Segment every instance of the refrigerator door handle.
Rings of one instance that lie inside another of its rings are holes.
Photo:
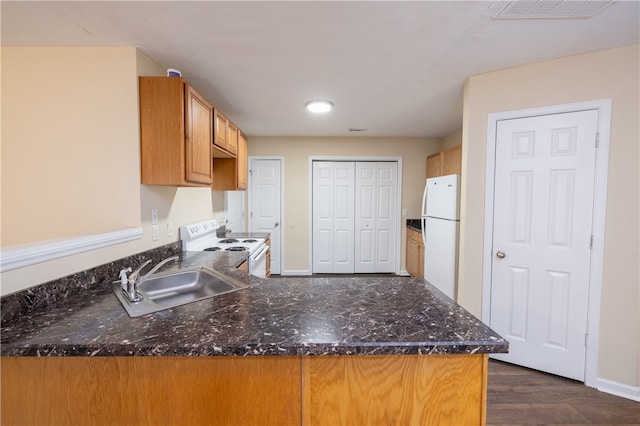
[[[422,204],[422,212],[421,216],[426,216],[427,212],[426,211],[426,202],[427,202],[429,186],[427,185],[426,185],[424,190]]]
[[[422,236],[423,244],[426,248],[426,218],[423,217],[422,219],[421,228],[421,232]]]

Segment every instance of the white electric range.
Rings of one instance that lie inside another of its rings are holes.
[[[249,272],[253,275],[263,278],[266,277],[266,256],[269,249],[263,238],[253,238],[217,237],[216,232],[219,226],[216,220],[209,220],[187,225],[180,226],[180,238],[182,242],[182,251],[249,251]]]

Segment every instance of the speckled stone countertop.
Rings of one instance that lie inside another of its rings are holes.
[[[248,288],[136,318],[130,318],[110,288],[108,281],[6,322],[1,329],[0,352],[2,356],[191,356],[409,354],[450,354],[505,353],[509,347],[506,341],[435,288],[419,278],[389,276],[316,278],[312,277],[259,279],[234,268],[246,258],[246,254],[223,252],[183,252],[179,263],[166,269],[174,269],[205,265],[250,284]]]
[[[409,228],[414,230],[418,232],[421,232],[422,227],[422,223],[421,219],[407,219],[406,222],[406,226]]]

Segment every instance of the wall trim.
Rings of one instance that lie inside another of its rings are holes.
[[[309,269],[305,270],[283,270],[281,275],[284,276],[310,276],[312,275]]]
[[[33,244],[10,247],[0,250],[0,272],[4,272],[84,252],[118,244],[142,238],[143,232],[143,227],[135,227],[104,233],[64,239],[47,241]]]
[[[492,255],[494,181],[497,122],[503,120],[589,110],[598,110],[598,128],[600,144],[596,154],[592,232],[594,239],[591,255],[587,321],[588,344],[586,350],[584,385],[597,388],[600,314],[603,272],[607,185],[612,98],[605,98],[573,103],[493,113],[488,114],[487,124],[485,194],[482,293],[482,321],[486,324],[490,324],[491,265]]]
[[[606,379],[598,378],[597,381],[597,389],[602,392],[640,402],[640,386],[636,386],[636,387],[612,381]]]

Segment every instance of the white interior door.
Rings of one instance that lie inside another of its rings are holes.
[[[354,273],[354,162],[326,162],[313,162],[312,214],[313,258],[313,273]]]
[[[249,228],[251,232],[269,232],[271,236],[271,274],[281,274],[281,247],[282,241],[281,228],[281,159],[252,159],[250,167],[250,183],[249,187],[250,211]]]
[[[494,198],[493,249],[490,308],[490,326],[510,342],[510,352],[494,358],[579,380],[584,380],[590,257],[598,112],[593,110],[499,121],[497,125]]]
[[[355,194],[356,192],[355,209],[355,273],[382,273],[395,271],[395,255],[394,251],[396,234],[397,162],[355,162],[356,170]]]

